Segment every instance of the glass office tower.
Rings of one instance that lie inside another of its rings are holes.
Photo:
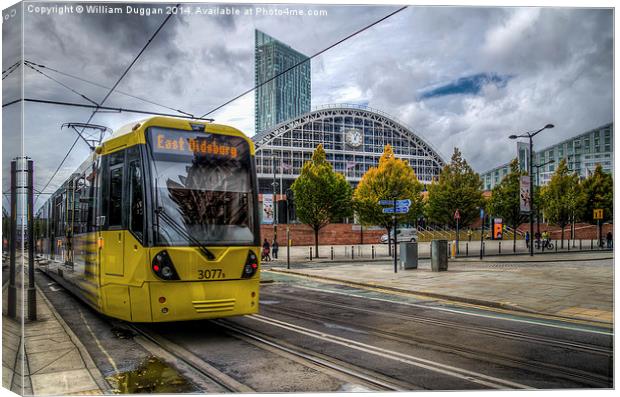
[[[255,132],[259,133],[280,123],[310,111],[311,107],[311,67],[309,58],[285,44],[258,30],[255,30],[255,78],[256,86],[260,85],[255,91]],[[269,82],[271,78],[300,63],[301,64]]]

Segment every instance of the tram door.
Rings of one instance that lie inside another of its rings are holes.
[[[107,275],[120,276],[124,276],[124,243],[123,218],[124,188],[123,184],[124,176],[124,160],[125,150],[110,154],[104,161],[104,181],[103,197],[102,201],[105,226],[103,227],[102,236],[104,240],[104,247],[101,258],[103,272]]]

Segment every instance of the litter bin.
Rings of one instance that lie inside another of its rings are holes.
[[[448,240],[432,240],[431,245],[431,269],[435,272],[444,271],[448,271]]]
[[[400,242],[400,261],[402,269],[417,269],[418,265],[418,251],[417,242]]]

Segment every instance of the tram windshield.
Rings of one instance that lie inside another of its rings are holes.
[[[160,221],[155,232],[157,244],[183,246],[195,245],[191,240],[207,245],[250,245],[255,242],[254,201],[252,190],[252,170],[249,144],[241,137],[150,127],[147,132],[147,139],[152,156],[153,187],[156,191],[156,205],[170,218],[175,221],[176,225]],[[182,228],[185,233],[178,232],[178,227]]]

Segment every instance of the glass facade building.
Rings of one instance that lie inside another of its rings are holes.
[[[613,160],[614,156],[613,147],[613,123],[609,123],[535,152],[534,156],[534,164],[543,164],[553,159],[554,163],[548,164],[540,168],[538,175],[534,175],[535,184],[544,185],[549,182],[561,159],[566,160],[569,171],[576,172],[580,177],[585,178],[600,164],[605,172],[610,173],[613,177],[614,169]],[[504,178],[510,171],[509,162],[481,174],[484,190],[490,190]],[[522,144],[519,148],[519,161],[523,160]]]
[[[381,111],[357,105],[328,105],[282,123],[272,129],[256,135],[252,138],[256,145],[256,162],[260,193],[273,193],[273,181],[277,183],[276,194],[284,194],[298,176],[305,161],[309,161],[316,147],[321,143],[326,151],[327,160],[333,165],[335,171],[344,174],[347,180],[355,187],[363,175],[370,167],[377,166],[386,144],[390,144],[398,158],[407,160],[421,182],[427,184],[437,177],[445,163],[437,151],[403,124]]]
[[[285,44],[258,30],[255,30],[255,82],[258,87],[255,91],[255,132],[260,133],[284,121],[289,120],[311,110],[311,64],[309,58]],[[276,75],[300,63],[301,64],[278,77],[270,81]]]

